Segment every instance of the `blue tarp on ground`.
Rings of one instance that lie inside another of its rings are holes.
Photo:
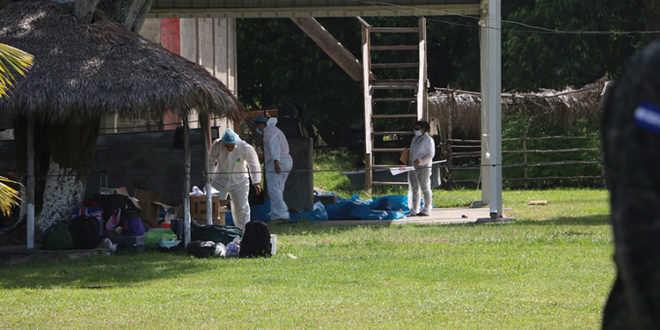
[[[393,195],[380,197],[370,200],[360,200],[358,195],[353,195],[350,200],[342,200],[337,203],[325,206],[330,220],[395,220],[404,218],[408,211],[407,200],[407,196],[397,195]]]
[[[341,199],[335,204],[324,205],[320,202],[317,202],[312,206],[312,210],[298,213],[292,213],[290,216],[290,222],[296,222],[301,220],[314,221],[343,220],[395,220],[404,218],[409,213],[408,202],[408,197],[404,195],[391,195],[374,198],[370,200],[361,200],[357,194],[348,199]],[[260,205],[251,206],[251,220],[270,221],[270,201]],[[233,220],[230,212],[226,212],[226,225],[233,225]]]

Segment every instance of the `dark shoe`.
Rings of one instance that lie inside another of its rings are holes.
[[[278,219],[274,220],[274,223],[277,224],[285,224],[289,223],[289,220],[287,219]]]
[[[423,212],[421,212],[416,215],[422,217],[424,216],[428,216],[430,215]]]
[[[410,212],[408,216],[409,217],[414,217],[418,215],[418,214],[411,212]]]

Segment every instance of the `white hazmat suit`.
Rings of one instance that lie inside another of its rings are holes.
[[[290,155],[289,146],[285,136],[281,130],[276,126],[277,122],[277,118],[269,118],[263,131],[264,145],[264,158],[269,198],[271,202],[271,220],[275,220],[282,219],[289,220],[289,216],[288,208],[283,198],[283,193],[288,175],[291,170],[293,165],[293,161]],[[275,161],[279,161],[280,173],[276,173],[275,168]]]
[[[257,184],[261,183],[261,170],[258,157],[253,147],[244,141],[238,140],[235,144],[234,150],[230,152],[226,147],[221,139],[217,139],[212,144],[209,156],[209,167],[211,170],[211,184],[215,189],[219,191],[219,199],[226,199],[228,193],[231,198],[231,209],[234,225],[244,231],[246,223],[250,221],[250,206],[248,201],[249,187],[249,179],[251,178],[253,184]]]
[[[424,204],[422,212],[429,216],[432,204],[431,176],[432,172],[432,163],[435,152],[435,142],[426,132],[420,136],[413,137],[410,147],[409,165],[415,165],[415,170],[408,172],[409,192],[409,205],[411,214],[418,214],[420,210],[420,189],[423,196]],[[419,161],[418,165],[413,164],[415,160]]]

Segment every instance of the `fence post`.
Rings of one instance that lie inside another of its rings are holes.
[[[454,97],[454,93],[450,91],[448,95],[447,109],[448,113],[447,141],[447,167],[448,171],[447,180],[448,184],[451,184],[453,180],[453,172],[452,170],[453,164],[452,153],[453,155],[452,146],[453,119],[452,116],[452,104],[455,102]]]
[[[527,143],[528,132],[532,119],[533,118],[529,118],[525,129],[523,139],[522,137],[523,160],[524,168],[523,166],[524,174],[525,175],[523,175],[525,188],[528,188],[528,178],[527,157]]]

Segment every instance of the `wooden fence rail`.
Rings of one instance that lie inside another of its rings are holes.
[[[531,154],[541,154],[545,155],[573,153],[599,153],[601,148],[589,147],[581,147],[558,149],[528,149],[528,141],[540,141],[561,140],[588,141],[599,140],[598,136],[559,136],[537,137],[527,137],[529,122],[522,138],[505,138],[502,142],[521,142],[522,149],[516,150],[503,150],[502,154],[522,155],[522,163],[506,163],[501,166],[505,168],[523,168],[522,177],[507,177],[502,180],[509,182],[523,182],[526,187],[528,183],[542,181],[571,180],[604,180],[604,173],[601,167],[600,175],[577,175],[533,177],[529,176],[528,169],[544,167],[576,165],[602,165],[602,159],[595,160],[591,159],[571,159],[542,162],[530,162],[527,156]],[[447,159],[445,174],[447,183],[479,183],[479,172],[472,178],[454,179],[454,174],[461,171],[474,171],[480,169],[481,145],[481,140],[457,139],[451,137],[441,142],[439,146],[443,159]]]

